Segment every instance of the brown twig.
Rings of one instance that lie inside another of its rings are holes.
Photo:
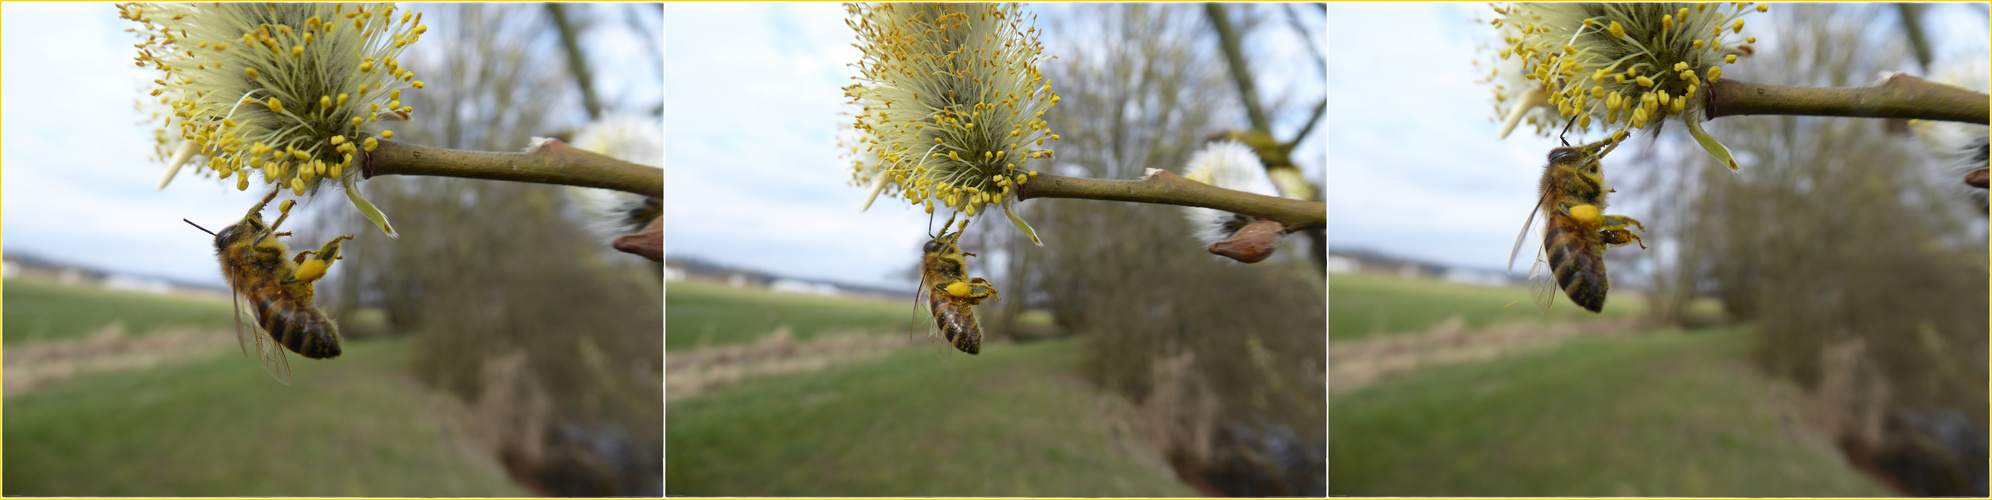
[[[632,163],[570,147],[556,140],[549,140],[524,152],[487,152],[444,149],[383,140],[374,151],[366,155],[362,171],[364,179],[384,175],[419,175],[566,185],[609,189],[662,198],[663,193],[663,169]]]
[[[1017,199],[1052,198],[1085,199],[1204,207],[1279,221],[1287,232],[1320,228],[1325,228],[1326,214],[1325,203],[1294,200],[1225,189],[1189,180],[1165,171],[1157,171],[1143,179],[1134,181],[1089,179],[1046,174],[1034,177],[1019,187]]]
[[[1906,74],[1896,74],[1877,85],[1865,87],[1793,87],[1758,84],[1727,79],[1719,80],[1704,87],[1708,97],[1704,112],[1707,118],[1746,115],[1792,115],[1916,119],[1987,124],[1992,115],[1992,96],[1952,86],[1934,83]]]

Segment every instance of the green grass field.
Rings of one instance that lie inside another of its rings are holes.
[[[671,404],[667,411],[667,496],[1182,496],[1195,494],[1160,467],[1144,467],[1112,442],[1137,439],[1123,431],[1111,431],[1108,417],[1100,415],[1101,395],[1073,375],[1078,339],[1024,344],[992,344],[979,356],[956,355],[944,362],[922,349],[907,349],[879,361],[801,375],[765,379]]]
[[[9,279],[4,282],[4,293],[0,293],[0,303],[4,303],[4,344],[10,346],[26,342],[80,337],[103,329],[114,321],[122,323],[127,334],[140,335],[166,329],[189,328],[233,331],[232,305],[225,300],[132,292],[82,286],[73,286],[29,279]]]
[[[1626,317],[1643,313],[1645,304],[1632,295],[1622,293],[1611,296],[1602,314],[1589,313],[1559,295],[1547,320],[1537,311],[1527,287],[1494,287],[1459,285],[1432,280],[1417,280],[1365,273],[1346,273],[1332,275],[1329,280],[1329,333],[1331,341],[1350,340],[1382,334],[1395,334],[1425,331],[1455,316],[1460,317],[1471,330],[1502,322],[1517,321],[1559,321],[1600,317]]]
[[[1141,462],[1132,435],[1100,410],[1109,400],[1075,374],[1078,339],[1021,344],[991,343],[979,357],[956,353],[944,361],[923,347],[901,349],[882,358],[810,372],[755,379],[667,404],[667,496],[1194,496],[1157,460]],[[801,338],[838,331],[903,332],[912,309],[910,303],[831,297],[800,296],[675,281],[667,290],[668,345],[675,349],[750,341],[786,324]]]
[[[1890,492],[1829,457],[1820,445],[1804,446],[1789,387],[1785,392],[1744,365],[1745,329],[1580,339],[1549,350],[1479,363],[1436,367],[1331,397],[1330,494],[1353,496],[1891,496]]]
[[[849,332],[886,333],[904,333],[913,325],[923,325],[928,318],[910,299],[903,302],[775,293],[758,289],[738,288],[704,282],[681,281],[668,284],[665,300],[668,315],[666,345],[667,351],[704,346],[749,343],[786,326],[798,341],[825,334]]]
[[[405,371],[413,338],[348,341],[343,356],[326,362],[290,355],[294,386],[281,386],[232,346],[218,346],[213,356],[139,370],[91,374],[53,383],[5,399],[4,468],[0,468],[0,494],[23,496],[512,496],[525,495],[458,430],[450,400],[421,386]],[[8,279],[4,295],[8,346],[83,335],[116,321],[137,332],[180,327],[233,328],[227,302],[124,292]]]

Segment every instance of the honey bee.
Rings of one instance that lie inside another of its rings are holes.
[[[962,251],[956,242],[968,224],[967,220],[962,221],[953,234],[948,234],[948,228],[955,225],[952,215],[940,233],[924,245],[921,269],[922,281],[918,298],[930,308],[935,328],[929,331],[930,338],[934,339],[941,353],[947,352],[947,345],[971,355],[979,353],[982,337],[981,329],[971,307],[985,300],[998,299],[998,292],[984,277],[968,278],[966,271],[966,257],[976,255]]]
[[[1542,235],[1543,243],[1530,274],[1532,294],[1539,311],[1545,315],[1554,301],[1555,291],[1560,287],[1573,302],[1592,312],[1601,312],[1609,286],[1603,254],[1607,247],[1636,243],[1645,248],[1638,235],[1627,227],[1644,229],[1640,222],[1629,217],[1603,214],[1606,194],[1613,191],[1606,186],[1601,170],[1601,158],[1619,144],[1615,137],[1598,142],[1572,147],[1567,142],[1551,151],[1539,187],[1540,196],[1511,253],[1509,264],[1511,269],[1537,213],[1543,215],[1545,226]]]
[[[252,208],[243,219],[217,233],[187,222],[212,235],[223,273],[234,293],[237,339],[246,357],[253,345],[267,372],[282,384],[289,385],[290,372],[283,348],[310,358],[322,359],[339,356],[341,349],[336,324],[322,313],[313,303],[313,284],[339,256],[341,241],[353,239],[351,235],[335,237],[315,251],[303,251],[291,259],[284,258],[290,249],[277,238],[292,234],[273,232],[288,216],[292,201],[280,205],[281,214],[273,224],[265,225],[260,212],[282,191],[277,189]],[[241,305],[245,296],[256,319],[251,330],[242,329]]]

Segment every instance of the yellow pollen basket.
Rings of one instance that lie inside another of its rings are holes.
[[[970,294],[971,287],[965,283],[957,282],[948,285],[945,290],[951,295],[957,297],[964,297]]]
[[[1569,210],[1571,217],[1587,224],[1591,224],[1596,223],[1601,220],[1601,214],[1598,206],[1587,204],[1572,206]]]
[[[327,262],[315,259],[310,259],[301,264],[295,274],[295,276],[299,281],[310,282],[316,281],[324,276],[329,265]]]

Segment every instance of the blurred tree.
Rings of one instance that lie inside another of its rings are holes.
[[[1958,180],[1929,165],[1911,138],[1884,133],[1881,120],[1754,115],[1724,120],[1724,135],[1746,163],[1735,174],[1691,154],[1661,152],[1638,159],[1628,196],[1651,204],[1658,215],[1649,218],[1655,312],[1662,320],[1679,321],[1696,296],[1715,296],[1731,317],[1756,324],[1755,358],[1770,372],[1796,381],[1812,393],[1815,419],[1833,434],[1855,463],[1879,470],[1932,457],[1943,464],[1914,466],[1909,474],[1885,473],[1910,494],[1984,495],[1987,368],[1988,281],[1985,223],[1952,187]],[[1885,16],[1889,5],[1820,5],[1774,11],[1778,37],[1745,63],[1750,74],[1781,78],[1789,85],[1859,86],[1882,70],[1906,69],[1911,54],[1896,27],[1859,21]],[[1938,437],[1939,420],[1970,431]]]
[[[1180,248],[1195,239],[1177,207],[1073,200],[1042,200],[1019,207],[1056,243],[1038,247],[1006,230],[970,232],[984,244],[1002,248],[989,261],[1002,267],[1006,293],[992,330],[1001,331],[1025,308],[1048,308],[1062,330],[1086,334],[1085,371],[1097,382],[1129,397],[1142,408],[1134,426],[1163,448],[1184,479],[1237,495],[1316,495],[1325,493],[1323,460],[1325,456],[1325,286],[1298,251],[1250,267]],[[1246,116],[1202,8],[1192,5],[1121,4],[1047,7],[1047,28],[1061,63],[1047,67],[1047,78],[1064,99],[1046,118],[1064,137],[1050,173],[1108,179],[1138,178],[1146,168],[1178,168],[1215,132],[1240,126]],[[1247,9],[1240,29],[1279,24],[1258,22],[1281,13],[1277,8]]]

